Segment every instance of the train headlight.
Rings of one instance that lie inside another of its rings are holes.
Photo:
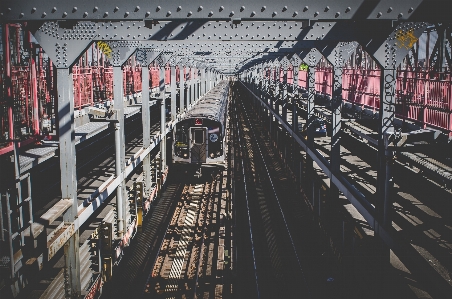
[[[210,156],[212,159],[215,157],[214,153],[211,153]]]
[[[186,154],[185,152],[183,155],[184,158],[187,158],[188,156],[187,152]]]

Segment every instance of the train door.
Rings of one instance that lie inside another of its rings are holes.
[[[191,152],[190,150],[191,158],[191,163],[205,163],[206,161],[207,151],[206,132],[206,128],[196,127],[198,128],[191,128],[191,132],[190,130],[191,136]]]

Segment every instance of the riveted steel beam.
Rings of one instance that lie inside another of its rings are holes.
[[[419,5],[430,1],[416,0],[400,0],[396,2],[389,0],[372,1],[358,0],[346,0],[322,2],[315,0],[306,0],[301,3],[296,0],[286,0],[279,2],[264,0],[258,2],[251,0],[235,0],[224,2],[218,1],[200,0],[196,2],[183,2],[176,0],[156,1],[134,0],[125,2],[120,0],[111,0],[107,2],[98,0],[80,0],[75,3],[71,1],[48,0],[44,2],[33,0],[24,0],[20,1],[4,0],[0,7],[0,21],[31,21],[54,20],[170,20],[193,19],[232,20],[238,22],[242,20],[264,19],[269,20],[304,20],[308,19],[317,20],[325,19],[330,20],[373,19],[408,19],[417,12]],[[437,5],[423,6],[425,17],[441,12],[442,7],[435,1]]]

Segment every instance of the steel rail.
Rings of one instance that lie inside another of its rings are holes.
[[[242,110],[245,115],[248,122],[249,128],[250,126],[250,131],[256,141],[256,144],[264,166],[266,170],[266,173],[270,182],[274,195],[280,211],[283,218],[284,223],[290,239],[291,244],[293,249],[305,284],[309,294],[310,298],[312,298],[312,293],[307,283],[306,279],[296,247],[294,243],[293,238],[286,220],[286,218],[282,208],[272,179],[268,168],[263,155],[261,148],[259,144],[258,139],[255,134],[253,126],[250,120],[247,112],[243,104],[243,100],[240,100],[244,109]]]
[[[243,157],[241,160],[242,170],[245,192],[245,197],[247,208],[248,221],[250,236],[252,250],[254,269],[255,279],[256,285],[257,297],[260,298],[260,294],[259,287],[257,270],[255,252],[254,248],[254,244],[251,221],[249,204],[248,197],[248,192],[245,177]],[[241,143],[241,139],[240,137],[241,131],[239,125],[238,120],[236,120],[237,133],[239,145],[239,147]],[[235,105],[234,110],[236,116],[237,114],[237,110]]]

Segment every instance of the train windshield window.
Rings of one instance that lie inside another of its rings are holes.
[[[181,127],[176,130],[175,138],[176,140],[176,145],[181,146],[186,146],[187,144],[187,138],[188,140],[186,133],[186,129],[185,127]]]
[[[203,144],[204,142],[204,130],[194,130],[194,143],[199,144]]]

